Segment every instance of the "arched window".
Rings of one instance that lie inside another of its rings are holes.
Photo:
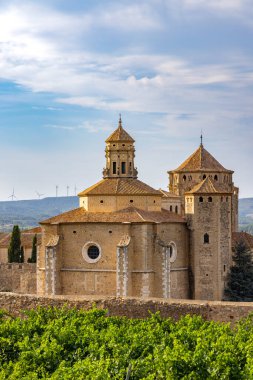
[[[183,180],[185,183],[186,179],[186,175],[183,175]]]
[[[175,213],[178,213],[178,206],[175,206]]]
[[[173,209],[172,204],[170,207],[170,210],[172,213]]]
[[[203,197],[201,195],[199,198],[199,202],[202,203],[203,201]]]
[[[204,235],[204,244],[208,244],[209,242],[209,235],[210,234],[206,233]]]
[[[212,196],[208,197],[208,202],[212,202],[212,197],[210,197]]]
[[[203,178],[203,180],[206,179],[206,175],[204,173]]]
[[[215,182],[216,181],[218,181],[218,176],[216,174],[214,177]]]

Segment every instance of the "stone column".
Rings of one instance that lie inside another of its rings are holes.
[[[51,251],[51,294],[54,295],[55,295],[56,276],[55,269],[56,252],[56,248],[54,246]]]
[[[48,295],[49,285],[49,248],[46,247],[45,250],[45,294]]]
[[[128,291],[128,248],[126,245],[123,249],[123,296],[127,296]]]
[[[163,267],[163,297],[167,299],[169,299],[171,296],[171,268],[170,255],[170,251],[169,247],[165,247],[164,246],[162,255],[163,261],[162,265]]]
[[[128,295],[128,281],[129,277],[128,262],[128,247],[130,242],[130,238],[129,235],[123,235],[117,247],[117,255],[116,272],[117,270],[116,277],[116,293],[117,297],[123,296],[124,297]]]
[[[117,263],[116,272],[117,270],[116,275],[116,296],[119,297],[120,297],[121,293],[121,283],[120,266],[120,247],[117,247]]]

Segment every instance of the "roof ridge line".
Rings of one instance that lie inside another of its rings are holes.
[[[144,222],[146,221],[141,214],[140,215],[139,209],[135,208],[136,213],[137,213]]]

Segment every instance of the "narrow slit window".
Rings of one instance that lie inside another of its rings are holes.
[[[175,206],[175,213],[178,213],[178,206]]]
[[[203,197],[201,197],[203,196],[199,197],[199,202],[202,203],[203,203]]]
[[[116,162],[113,162],[113,174],[116,174],[116,170],[117,170],[116,166]]]
[[[206,233],[204,235],[204,244],[209,244],[209,235],[210,234]]]
[[[126,162],[122,162],[121,165],[121,172],[122,174],[126,174]]]

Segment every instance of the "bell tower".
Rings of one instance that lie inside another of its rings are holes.
[[[134,145],[134,139],[123,129],[122,125],[121,114],[119,118],[118,128],[107,138],[106,143],[105,155],[106,159],[106,166],[103,171],[103,178],[137,178],[137,171],[134,165],[135,150]]]

